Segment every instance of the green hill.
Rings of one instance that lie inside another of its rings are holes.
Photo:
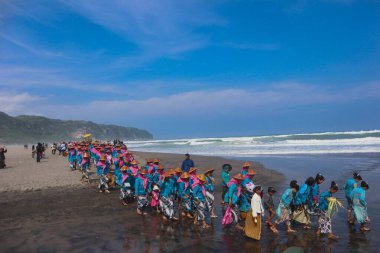
[[[41,142],[46,142],[74,140],[79,139],[86,133],[91,133],[94,139],[105,140],[112,140],[116,139],[125,140],[148,140],[153,139],[153,135],[146,130],[130,127],[125,127],[113,125],[108,125],[98,124],[88,121],[78,121],[66,120],[50,119],[45,117],[21,115],[22,116],[12,117],[0,111],[0,143],[11,144],[9,143],[19,144]]]

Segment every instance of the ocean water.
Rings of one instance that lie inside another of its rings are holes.
[[[362,153],[380,153],[380,130],[373,130],[370,131],[334,132],[303,134],[275,135],[269,136],[261,136],[239,137],[215,138],[179,139],[169,140],[139,141],[127,142],[130,149],[140,151],[145,151],[169,153],[187,153],[205,155],[239,157],[251,157],[267,155],[315,154],[339,154]]]

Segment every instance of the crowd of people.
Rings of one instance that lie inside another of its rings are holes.
[[[149,205],[154,212],[161,213],[164,220],[175,221],[180,217],[193,220],[195,225],[200,225],[205,229],[210,227],[208,221],[217,218],[215,211],[215,186],[214,169],[208,169],[200,174],[189,154],[185,154],[185,159],[180,167],[174,168],[165,168],[158,158],[146,159],[146,163],[142,164],[128,150],[125,144],[116,141],[112,143],[89,142],[73,142],[67,143],[62,155],[67,156],[71,170],[79,169],[82,173],[81,181],[90,182],[90,168],[93,166],[98,176],[98,190],[102,193],[110,193],[111,188],[120,190],[120,197],[122,205],[129,205],[135,201],[137,215],[146,215]],[[303,229],[311,229],[311,223],[313,216],[318,221],[318,228],[316,232],[318,236],[327,234],[329,239],[336,240],[338,237],[332,233],[332,219],[342,205],[333,195],[341,188],[333,181],[328,189],[321,193],[319,186],[325,182],[325,177],[319,173],[314,177],[310,177],[300,186],[296,180],[291,181],[288,188],[281,194],[279,203],[276,208],[274,201],[276,190],[273,186],[268,187],[265,196],[262,186],[258,185],[255,179],[256,172],[250,163],[245,162],[238,174],[231,175],[232,166],[228,164],[223,164],[221,173],[222,185],[222,199],[223,213],[222,224],[228,226],[233,226],[244,231],[247,236],[257,240],[260,240],[262,219],[267,211],[268,217],[265,223],[273,233],[278,233],[278,227],[279,223],[285,223],[287,233],[294,233],[293,222],[301,223]],[[359,223],[361,231],[370,231],[366,225],[369,221],[365,193],[369,186],[358,173],[354,173],[353,178],[348,179],[344,188],[347,200],[348,220],[349,224]]]

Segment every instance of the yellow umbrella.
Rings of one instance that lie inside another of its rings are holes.
[[[84,137],[86,138],[91,137],[91,134],[85,134]]]

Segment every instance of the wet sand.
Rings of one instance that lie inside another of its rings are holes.
[[[83,184],[79,183],[62,186],[46,183],[48,188],[37,188],[31,191],[0,191],[0,238],[1,252],[183,252],[281,252],[290,246],[302,246],[309,252],[361,252],[368,249],[365,235],[355,234],[351,239],[364,246],[356,250],[338,243],[330,242],[325,238],[321,239],[316,238],[314,230],[300,232],[290,235],[285,234],[284,228],[280,226],[280,235],[274,236],[263,226],[262,241],[257,241],[247,238],[234,228],[223,228],[221,224],[222,209],[219,203],[220,197],[220,183],[217,186],[216,203],[216,214],[220,217],[212,221],[212,228],[205,230],[194,226],[191,221],[183,220],[173,223],[163,221],[159,215],[151,213],[145,216],[137,215],[135,209],[137,204],[133,203],[128,206],[121,205],[117,190],[113,191],[109,195],[97,193],[97,183]],[[223,163],[230,162],[234,168],[232,175],[241,168],[241,161],[230,160],[216,157],[192,156],[198,168],[216,168],[215,177],[220,182],[220,170]],[[257,173],[256,182],[264,186],[274,186],[278,188],[284,183],[284,178],[280,173],[268,170],[258,163],[253,163]],[[139,160],[149,157],[159,157],[166,167],[176,167],[183,160],[183,155],[140,153],[136,152]],[[70,172],[66,159],[58,156],[47,155],[45,163],[53,167],[59,167],[68,177],[75,176],[78,183],[80,178],[80,172]],[[34,167],[35,160],[25,161],[22,166],[30,168],[30,173],[39,169]],[[7,161],[10,170],[18,168],[18,164],[12,165],[12,155],[8,152]],[[0,183],[3,183],[2,170],[0,170]],[[22,157],[22,151],[15,157]]]

